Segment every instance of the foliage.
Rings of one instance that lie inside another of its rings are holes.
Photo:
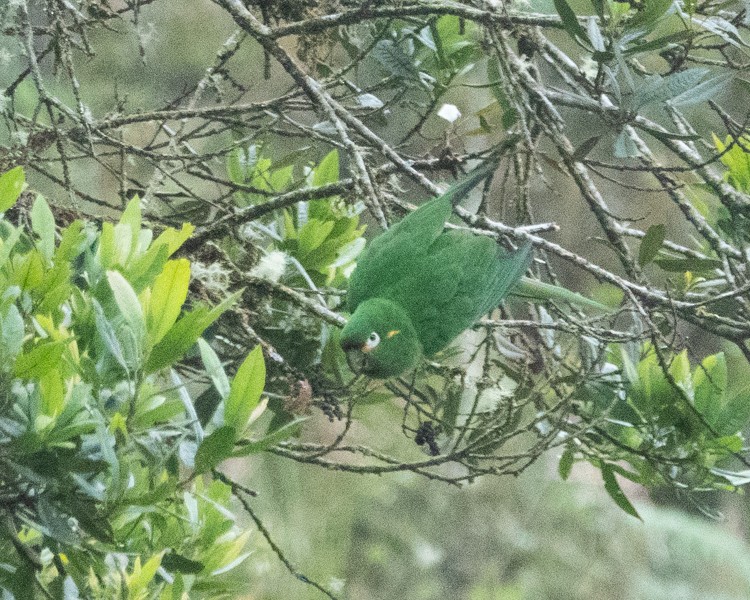
[[[230,511],[231,488],[218,480],[207,484],[193,475],[208,471],[230,456],[256,452],[270,442],[246,440],[245,431],[266,406],[260,401],[265,379],[264,360],[259,346],[252,350],[230,382],[210,345],[198,336],[236,300],[232,295],[214,308],[198,302],[185,310],[191,264],[184,258],[172,258],[194,228],[166,229],[157,236],[142,225],[139,199],[131,200],[117,224],[106,222],[99,228],[78,219],[57,232],[53,215],[45,199],[37,195],[30,210],[30,229],[13,226],[7,218],[0,221],[0,334],[2,345],[0,439],[4,564],[0,572],[0,586],[8,598],[34,598],[40,588],[56,596],[101,598],[192,597],[218,597],[230,592],[233,583],[222,576],[244,560],[249,533],[241,529]],[[210,424],[197,422],[187,386],[173,366],[198,339],[205,367],[222,398]],[[24,173],[19,167],[0,177],[0,206],[12,208],[24,186]]]
[[[650,487],[668,484],[685,490],[734,489],[749,482],[747,470],[737,471],[729,467],[734,464],[746,464],[742,454],[744,443],[742,431],[750,419],[750,389],[729,392],[728,370],[724,353],[709,355],[692,371],[686,350],[676,354],[665,354],[646,344],[635,362],[626,348],[610,348],[609,353],[613,362],[604,364],[599,379],[589,382],[581,391],[581,417],[597,425],[568,445],[560,460],[559,470],[564,479],[568,476],[576,457],[582,457],[602,470],[606,489],[623,509],[637,517],[636,511],[621,492],[614,474]],[[625,468],[617,461],[626,461],[629,466]]]

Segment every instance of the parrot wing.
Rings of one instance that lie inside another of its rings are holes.
[[[352,313],[361,302],[372,297],[382,296],[384,290],[392,287],[405,276],[406,265],[412,265],[420,262],[426,255],[431,245],[442,233],[444,226],[452,211],[452,207],[449,196],[441,196],[423,205],[386,231],[373,239],[358,261],[357,265],[350,278],[347,297],[348,308]]]
[[[497,167],[497,161],[488,161],[473,170],[461,180],[455,183],[442,195],[424,204],[389,229],[372,240],[358,261],[357,266],[350,278],[347,300],[348,308],[352,313],[363,300],[383,295],[383,291],[396,285],[405,275],[405,266],[420,263],[427,255],[431,246],[443,233],[445,223],[452,213],[452,206],[456,204],[474,188],[480,180],[490,175]]]
[[[447,346],[454,338],[499,304],[528,268],[531,258],[531,245],[526,245],[512,253],[507,253],[499,247],[493,239],[464,232],[453,231],[444,233],[434,243],[425,257],[411,267],[407,275],[387,291],[384,295],[405,308],[412,320],[426,355],[431,355]]]

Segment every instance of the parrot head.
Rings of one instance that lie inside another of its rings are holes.
[[[342,347],[347,353],[353,367],[360,372],[373,377],[384,378],[396,376],[416,366],[422,354],[422,349],[416,331],[407,313],[395,303],[385,298],[372,298],[359,304],[341,334],[340,342]]]

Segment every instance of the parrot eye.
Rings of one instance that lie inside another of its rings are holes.
[[[378,333],[372,332],[368,338],[363,349],[366,353],[372,350],[380,343],[380,337]]]

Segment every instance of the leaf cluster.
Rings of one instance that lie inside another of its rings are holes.
[[[4,566],[0,571],[0,587],[7,598],[34,598],[40,589],[55,597],[119,598],[125,589],[129,598],[219,597],[233,589],[231,580],[221,576],[246,559],[249,534],[238,525],[230,510],[231,488],[218,480],[207,484],[194,476],[209,471],[230,456],[243,456],[260,451],[291,433],[292,427],[254,440],[246,438],[246,428],[264,412],[265,362],[259,345],[248,355],[231,381],[202,332],[234,303],[236,294],[213,307],[198,302],[186,307],[191,263],[174,255],[193,230],[189,225],[156,234],[142,224],[139,199],[131,200],[118,222],[94,226],[78,220],[59,230],[47,202],[38,194],[31,207],[29,230],[0,219],[0,386],[3,395],[0,410],[0,505],[4,514],[0,537]],[[177,363],[198,341],[206,375],[222,398],[206,424],[198,421],[188,384],[176,371]],[[17,167],[0,177],[0,209],[11,209],[25,187],[23,170]]]

